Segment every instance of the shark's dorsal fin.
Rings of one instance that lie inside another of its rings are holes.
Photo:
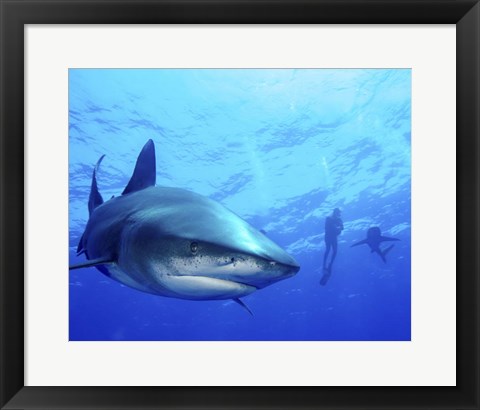
[[[89,215],[91,215],[95,208],[102,204],[104,202],[102,197],[98,190],[98,188],[96,178],[96,172],[97,172],[101,162],[105,156],[106,155],[102,155],[99,160],[98,160],[93,172],[92,179],[91,188],[88,205],[89,213]]]
[[[254,316],[252,312],[248,307],[241,299],[237,298],[233,298],[232,300],[239,304],[241,306],[245,309],[253,316]]]
[[[133,174],[122,194],[123,195],[141,190],[155,185],[156,179],[155,147],[153,142],[150,138],[144,146],[137,159]]]
[[[109,264],[114,262],[111,257],[107,257],[109,258],[98,258],[86,261],[86,262],[81,263],[70,266],[69,269],[70,270],[89,267],[93,266]]]

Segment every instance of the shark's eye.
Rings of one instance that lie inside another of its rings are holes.
[[[198,243],[196,242],[191,242],[190,247],[190,251],[191,249],[192,254],[196,254],[198,250]]]

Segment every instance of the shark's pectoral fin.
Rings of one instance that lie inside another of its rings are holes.
[[[102,204],[104,202],[102,197],[98,190],[98,188],[96,178],[96,174],[101,163],[105,155],[102,155],[99,160],[98,160],[93,172],[92,177],[91,188],[88,205],[89,213],[89,215],[91,215],[95,208]]]
[[[367,244],[368,242],[367,240],[364,240],[360,241],[350,246],[352,247],[359,246],[357,245]]]
[[[238,298],[233,298],[232,300],[239,304],[241,306],[245,309],[253,316],[255,315],[253,313],[244,302]]]
[[[381,236],[380,239],[382,241],[398,241],[401,239],[387,237]]]
[[[155,185],[156,179],[155,147],[153,142],[151,139],[147,141],[137,159],[133,174],[129,182],[122,193],[123,195],[141,190]]]
[[[81,263],[73,265],[69,267],[69,270],[71,270],[90,267],[100,265],[110,264],[116,262],[110,257],[108,258],[98,258],[86,261],[86,262]]]

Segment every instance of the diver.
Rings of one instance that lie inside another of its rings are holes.
[[[337,208],[335,208],[330,216],[327,217],[325,223],[325,239],[326,249],[323,262],[323,270],[324,276],[322,277],[321,284],[325,285],[329,278],[331,274],[332,266],[336,256],[337,252],[337,238],[344,228],[342,219],[340,218],[341,214],[340,210]],[[327,267],[328,257],[331,249],[332,251],[330,262]]]

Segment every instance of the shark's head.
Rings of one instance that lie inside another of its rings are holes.
[[[214,278],[252,286],[259,289],[296,274],[301,267],[280,248],[276,254],[267,255],[256,252],[253,241],[251,248],[240,249],[227,243],[221,244],[213,243],[203,239],[193,239],[177,237],[168,237],[161,241],[157,242],[156,259],[153,265],[158,272],[169,272],[174,275],[183,276],[192,276]]]
[[[142,270],[150,272],[151,280],[161,280],[167,272],[169,276],[213,278],[246,285],[259,289],[296,274],[300,268],[297,262],[285,251],[264,234],[253,227],[244,220],[217,202],[205,197],[182,189],[154,187],[144,190],[142,195],[150,197],[148,211],[136,215],[137,223],[133,223],[124,237],[127,242],[123,248],[129,255],[128,260],[140,260],[143,265]]]
[[[367,238],[370,239],[375,240],[381,237],[381,231],[379,227],[372,227],[368,229],[367,234]]]

